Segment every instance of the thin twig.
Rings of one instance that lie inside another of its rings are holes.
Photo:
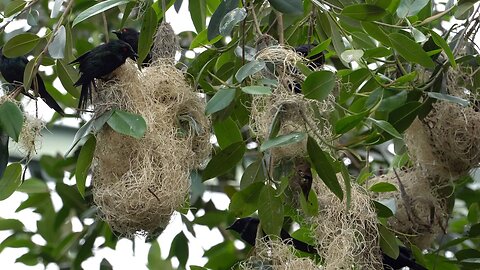
[[[279,42],[281,45],[285,44],[284,33],[283,15],[279,12],[276,12],[277,24],[278,38],[279,36]]]
[[[6,22],[6,24],[1,27],[0,28],[0,34],[3,33],[3,32],[7,26],[19,16],[24,13],[24,12],[30,8],[39,1],[37,0],[33,0],[27,4],[21,11],[14,16],[12,18],[10,21]]]
[[[254,23],[255,29],[261,37],[263,35],[254,9],[254,5],[252,1],[249,1],[250,5],[248,5],[247,12],[250,11],[252,14],[253,21]]]
[[[106,12],[102,12],[102,15],[104,27],[105,35],[105,39],[108,44],[109,41],[109,37],[108,24],[107,19],[105,13]]]

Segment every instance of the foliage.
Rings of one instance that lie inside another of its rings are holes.
[[[225,240],[204,253],[207,269],[228,269],[247,256],[249,248],[237,250],[233,244],[235,237],[223,230],[237,218],[257,212],[266,233],[279,234],[281,227],[288,228],[293,221],[301,225],[299,231],[309,231],[304,218],[297,216],[295,206],[313,215],[318,207],[316,198],[303,198],[299,207],[289,201],[288,180],[294,172],[291,163],[272,171],[263,164],[274,150],[307,141],[308,159],[319,178],[348,207],[350,200],[349,184],[364,184],[370,176],[384,172],[385,168],[399,168],[413,164],[406,153],[403,137],[405,131],[417,117],[424,117],[432,108],[432,103],[442,101],[468,106],[477,101],[480,80],[478,47],[473,40],[480,27],[478,1],[449,1],[445,4],[424,0],[365,0],[267,0],[193,0],[188,3],[196,32],[179,33],[182,54],[179,61],[187,67],[191,84],[205,93],[208,99],[205,113],[211,117],[217,142],[211,159],[203,171],[192,172],[192,179],[202,176],[202,181],[192,181],[192,196],[188,202],[194,219],[189,221],[185,212],[180,214],[187,229],[174,237],[168,258],[177,257],[181,269],[186,268],[189,254],[187,234],[195,236],[194,226],[219,227]],[[106,123],[118,132],[140,139],[147,128],[142,118],[124,111],[113,111],[95,120],[83,121],[70,150],[65,156],[42,156],[39,160],[41,171],[32,171],[32,178],[23,180],[19,162],[1,167],[0,199],[5,199],[16,190],[29,196],[16,211],[32,208],[42,217],[37,223],[37,231],[27,231],[20,220],[0,219],[0,230],[9,230],[13,233],[0,244],[0,251],[7,247],[26,247],[29,251],[16,260],[27,265],[55,263],[73,269],[80,269],[81,263],[90,257],[95,240],[102,236],[105,240],[101,246],[114,248],[119,239],[101,219],[92,201],[91,185],[85,185],[95,146],[94,136],[89,138],[78,151],[73,151],[83,138]],[[166,18],[162,7],[178,9],[183,0],[111,0],[98,2],[91,0],[57,0],[51,6],[47,0],[0,1],[3,23],[27,18],[28,27],[6,33],[2,26],[3,54],[10,57],[27,54],[33,56],[24,74],[24,85],[31,85],[36,72],[42,74],[48,90],[63,107],[76,108],[79,91],[72,86],[78,75],[68,62],[111,37],[108,31],[126,26],[141,29],[138,64],[148,55],[158,22]],[[328,117],[333,133],[332,138],[324,138],[321,145],[303,131],[279,135],[276,119],[271,124],[271,137],[259,138],[249,126],[252,100],[259,96],[270,96],[280,82],[259,77],[271,68],[265,61],[255,59],[257,37],[266,33],[282,43],[293,47],[304,44],[316,44],[308,56],[323,52],[328,68],[315,72],[306,65],[297,65],[297,73],[306,78],[300,90],[307,99],[323,102],[333,93],[336,97],[333,111]],[[413,246],[415,257],[430,269],[479,269],[480,219],[478,175],[476,184],[470,174],[455,180],[447,201],[453,207],[445,235],[437,239],[425,252]],[[1,162],[9,155],[5,135],[18,142],[23,120],[17,104],[8,101],[0,105]],[[376,201],[381,238],[380,244],[385,254],[398,255],[398,239],[385,220],[396,211]],[[471,81],[458,86],[472,94],[471,100],[449,93],[446,83],[451,72],[468,71]],[[211,201],[204,201],[201,196],[208,188],[227,194],[231,200],[229,210],[218,210]],[[170,262],[161,259],[159,244],[154,242],[148,255],[149,269],[172,269]],[[369,189],[375,193],[397,191],[396,186],[378,182]],[[72,232],[71,217],[77,217],[83,225],[83,231]],[[62,198],[62,207],[58,211],[53,207],[52,196],[55,192]],[[47,244],[41,245],[31,241],[34,234],[41,235]],[[458,24],[446,29],[442,23],[452,19],[460,20]],[[48,75],[38,71],[39,66],[53,68],[53,73]],[[75,176],[77,187],[65,184],[64,179]],[[52,84],[58,78],[66,91],[58,91]],[[234,180],[239,170],[243,172],[239,187]],[[184,55],[192,49],[197,53],[193,59]],[[388,145],[395,145],[395,155],[386,150]],[[212,188],[211,177],[218,180],[217,186]],[[54,183],[54,190],[47,189],[46,183]],[[345,183],[339,181],[338,173],[343,175]],[[205,269],[193,265],[190,269]],[[93,224],[86,223],[93,218]]]

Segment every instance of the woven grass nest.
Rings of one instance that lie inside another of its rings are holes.
[[[128,61],[113,73],[114,79],[102,84],[94,97],[94,106],[97,117],[104,112],[114,108],[141,115],[147,123],[147,130],[143,138],[137,139],[118,133],[106,125],[96,134],[97,146],[94,154],[93,171],[93,191],[94,201],[100,211],[102,218],[119,234],[129,236],[136,234],[148,235],[163,230],[169,222],[172,213],[182,207],[188,195],[190,170],[203,166],[210,152],[210,120],[204,115],[205,103],[193,90],[186,81],[183,74],[173,66],[173,59],[160,59],[154,50],[153,58],[155,62],[139,71],[132,61]],[[162,35],[157,35],[156,42],[165,41]]]

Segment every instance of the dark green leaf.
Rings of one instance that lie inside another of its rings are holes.
[[[161,254],[161,250],[158,241],[153,241],[148,253],[148,261],[147,265],[148,269],[153,270],[160,269],[169,270],[173,270],[172,266],[170,262],[162,259]]]
[[[157,28],[157,14],[153,8],[149,7],[145,12],[145,14],[143,18],[142,25],[139,37],[138,48],[138,54],[137,63],[140,67],[150,51],[153,43],[153,39]]]
[[[375,192],[386,192],[397,191],[397,189],[395,186],[395,185],[385,182],[380,182],[373,185],[369,188],[370,191]]]
[[[188,242],[189,242],[187,238],[183,232],[180,232],[180,233],[176,235],[172,242],[169,255],[168,258],[172,258],[174,256],[177,258],[181,266],[185,267],[187,261],[189,256]]]
[[[415,120],[422,105],[421,103],[414,101],[416,102],[409,102],[398,108],[392,111],[389,115],[388,122],[392,124],[395,129],[399,132],[405,131],[411,124]]]
[[[456,254],[455,252],[455,257],[460,261],[466,260],[472,258],[480,258],[480,251],[476,249],[471,249],[467,248],[459,251]]]
[[[471,238],[477,237],[477,239],[480,235],[480,223],[479,223],[472,225],[470,228],[469,233],[468,231],[468,236]]]
[[[246,150],[245,146],[243,142],[238,142],[230,145],[212,158],[205,169],[203,173],[203,179],[204,181],[225,173],[235,166],[239,161],[241,161]]]
[[[34,34],[30,33],[23,33],[18,35],[17,35],[7,41],[3,47],[3,53],[6,57],[11,58],[22,56],[27,54],[35,48],[42,38]]]
[[[457,66],[453,53],[446,41],[439,35],[433,30],[430,30],[430,33],[435,43],[436,44],[443,49],[443,50],[447,56],[453,68],[456,68]]]
[[[32,266],[33,266],[37,265],[39,261],[39,257],[38,254],[35,254],[31,252],[28,252],[19,257],[15,260],[15,263],[21,263],[25,265]]]
[[[94,119],[92,119],[87,122],[81,127],[79,128],[74,137],[73,141],[71,145],[65,154],[64,157],[67,157],[74,148],[81,140],[83,138],[89,134],[92,130]]]
[[[78,77],[78,72],[71,66],[67,64],[66,64],[64,60],[57,60],[56,67],[57,75],[59,78],[62,84],[69,94],[76,98],[79,98],[80,94],[80,92],[77,87],[73,85],[77,80],[79,76]]]
[[[419,64],[425,67],[434,68],[435,64],[432,60],[419,44],[402,34],[398,33],[393,33],[389,35],[389,36],[392,47],[404,58],[408,61],[414,62]]]
[[[276,192],[271,185],[265,185],[262,189],[259,196],[258,215],[261,222],[262,229],[266,234],[273,235],[279,235],[283,224],[284,214],[284,209],[282,197],[277,197]]]
[[[372,118],[368,118],[369,121],[382,130],[388,133],[394,137],[399,139],[403,139],[402,135],[388,122],[383,120],[377,120]]]
[[[217,91],[217,92],[208,102],[205,109],[205,114],[209,115],[210,114],[214,113],[226,108],[233,101],[235,97],[236,91],[235,89],[227,88],[222,88]]]
[[[9,147],[8,149],[9,141],[9,136],[2,129],[0,123],[0,179],[1,179],[8,164],[9,156]]]
[[[220,4],[212,15],[211,19],[208,26],[208,30],[207,34],[208,40],[212,40],[220,34],[220,24],[225,15],[238,6],[238,0],[221,0]]]
[[[314,216],[318,215],[318,211],[319,207],[318,203],[318,199],[314,189],[311,189],[308,194],[308,199],[307,201],[303,193],[304,192],[300,192],[300,204],[306,215],[310,216]]]
[[[18,163],[13,163],[9,165],[8,165],[5,171],[3,176],[0,180],[0,201],[4,200],[11,196],[20,185],[21,184],[21,180],[22,166]]]
[[[23,85],[25,89],[30,89],[30,87],[35,76],[37,71],[35,67],[36,63],[37,63],[38,59],[36,56],[35,58],[31,59],[27,64],[24,71],[23,81]]]
[[[314,139],[308,136],[307,145],[307,149],[314,168],[317,173],[321,179],[330,190],[341,200],[343,200],[343,191],[338,180],[336,176],[335,170],[333,166],[330,161],[330,159],[324,151],[319,147]]]
[[[328,96],[334,88],[335,84],[335,74],[329,71],[318,71],[314,72],[307,77],[304,82],[302,86],[302,91],[304,95],[308,98],[317,100],[322,101],[328,97]]]
[[[48,193],[49,189],[47,185],[44,181],[34,178],[30,178],[32,179],[25,180],[17,190],[17,191],[22,192],[28,193],[29,194],[44,193]]]
[[[192,41],[190,45],[189,49],[193,49],[199,47],[213,44],[221,40],[222,36],[219,36],[219,35],[214,38],[210,40],[208,40],[207,35],[207,29],[205,29],[197,35]]]
[[[383,252],[390,257],[394,259],[398,258],[399,254],[399,247],[396,241],[396,239],[395,235],[382,225],[378,223],[378,227],[380,235],[380,246]]]
[[[136,2],[135,2],[131,1],[133,2],[128,2],[123,12],[123,16],[120,24],[120,28],[123,28],[125,25],[126,21],[127,21],[129,16],[131,13],[131,12],[136,5]]]
[[[76,180],[77,188],[80,194],[84,197],[85,195],[85,185],[89,170],[92,162],[96,144],[96,140],[94,136],[90,136],[90,137],[85,143],[82,147],[77,161],[75,174]]]
[[[117,132],[123,134],[134,137],[138,139],[144,136],[147,126],[145,121],[142,116],[119,110],[115,110],[107,122],[110,127]]]
[[[428,4],[429,0],[401,0],[396,12],[398,17],[400,18],[404,18],[412,16],[417,14],[424,7]]]
[[[313,48],[309,53],[307,56],[307,58],[314,56],[322,52],[323,51],[327,50],[327,49],[330,44],[332,40],[333,39],[329,38],[327,39],[318,45]]]
[[[259,203],[260,193],[264,186],[264,182],[254,182],[245,188],[235,193],[232,198],[230,203],[229,210],[234,216],[239,217],[245,217],[250,215],[256,211],[259,207]]]
[[[108,10],[114,7],[125,4],[129,3],[131,0],[105,0],[107,1],[100,2],[89,8],[81,12],[74,20],[72,26],[73,27],[79,23],[87,19],[100,13]]]
[[[279,136],[271,139],[269,139],[262,144],[260,148],[261,153],[262,152],[271,148],[283,146],[291,144],[300,142],[304,140],[306,135],[304,132],[295,132],[288,134]]]
[[[277,10],[283,13],[288,14],[295,15],[299,15],[303,13],[303,5],[302,0],[268,0],[271,5]]]
[[[368,112],[363,112],[365,113],[354,114],[356,115],[350,115],[340,119],[335,123],[335,130],[336,134],[343,134],[347,132],[355,127],[365,119],[365,118],[368,114]]]
[[[261,182],[265,180],[265,175],[263,161],[261,160],[257,160],[249,165],[245,170],[242,176],[240,183],[240,189],[242,190],[249,186],[251,184],[255,182]]]
[[[472,203],[469,208],[467,217],[469,222],[472,224],[479,222],[480,218],[480,210],[479,203]]]
[[[243,140],[241,133],[237,125],[234,120],[233,121],[231,117],[228,117],[228,118],[222,121],[215,122],[213,126],[217,141],[221,148],[224,149],[233,143],[240,142]]]
[[[0,218],[0,230],[9,230],[18,231],[22,231],[24,230],[24,226],[22,222],[16,219],[6,219]]]
[[[350,5],[345,7],[342,11],[341,14],[348,17],[363,21],[373,21],[382,19],[387,13],[384,9],[378,6],[369,4],[353,4],[355,5]]]
[[[21,132],[24,120],[23,114],[19,107],[14,103],[10,101],[7,101],[0,105],[0,129],[4,132],[10,137],[14,140],[18,142],[19,136]]]
[[[23,0],[17,0],[9,2],[5,8],[4,15],[5,18],[9,17],[19,12],[26,6],[27,2]]]
[[[219,27],[219,31],[221,35],[226,36],[230,35],[230,34],[232,30],[237,24],[245,19],[247,15],[245,8],[235,8],[235,9],[227,13],[222,20]]]
[[[439,100],[450,102],[454,103],[459,104],[464,107],[468,106],[470,103],[469,101],[458,97],[446,94],[435,92],[427,92],[428,96],[436,99]]]
[[[241,88],[241,90],[245,93],[255,95],[270,95],[272,92],[271,88],[266,86],[246,86]]]
[[[55,35],[53,40],[48,47],[48,51],[50,55],[53,59],[63,59],[65,54],[66,38],[66,30],[64,26],[62,24],[58,30],[58,31]]]
[[[190,0],[188,5],[189,7],[190,15],[196,31],[199,33],[205,29],[206,21],[206,1]]]
[[[239,69],[235,75],[235,79],[236,78],[238,82],[241,82],[246,78],[260,71],[266,67],[265,62],[257,60],[255,60],[246,64]]]
[[[369,22],[362,22],[361,24],[365,32],[378,41],[385,45],[390,46],[391,46],[391,43],[389,37],[381,27],[373,23]]]

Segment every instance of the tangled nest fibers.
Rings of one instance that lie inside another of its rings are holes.
[[[456,178],[465,174],[471,169],[479,166],[480,162],[480,113],[471,106],[463,107],[457,104],[442,101],[434,103],[432,111],[422,120],[416,120],[406,132],[405,141],[411,156],[417,166],[428,172],[431,175],[436,175],[447,178]]]
[[[401,239],[408,243],[412,243],[422,249],[428,248],[438,235],[444,232],[448,221],[448,212],[446,199],[439,198],[439,183],[444,183],[445,180],[438,179],[438,176],[427,176],[421,171],[417,169],[415,170],[397,172],[404,190],[404,193],[394,172],[368,180],[371,185],[380,182],[386,182],[396,186],[397,191],[390,192],[378,193],[377,198],[379,201],[391,199],[395,199],[396,210],[395,215],[389,218],[388,222],[391,228],[399,234]]]
[[[209,132],[209,121],[204,115],[204,103],[192,90],[185,81],[183,74],[170,64],[154,63],[140,73],[131,61],[128,61],[114,72],[114,79],[102,84],[95,97],[95,109],[97,117],[109,109],[116,108],[141,115],[147,123],[147,130],[143,138],[137,139],[117,133],[105,125],[96,135],[97,145],[94,156],[93,190],[94,200],[104,218],[115,231],[123,235],[130,236],[136,233],[147,234],[165,228],[173,211],[181,207],[188,193],[189,183],[189,170],[202,165],[210,153]]]
[[[325,185],[320,179],[316,178],[314,181],[313,188],[317,194],[320,210],[318,215],[312,219],[312,223],[315,229],[315,237],[317,241],[317,249],[320,255],[324,260],[324,266],[326,270],[335,269],[352,269],[353,265],[357,269],[382,269],[381,257],[379,246],[379,234],[377,226],[377,215],[367,192],[357,185],[352,185],[351,194],[351,202],[350,209],[346,209],[345,201],[340,201]],[[337,178],[343,183],[343,179],[341,174],[337,174]]]
[[[271,236],[269,237],[265,237],[261,239],[257,239],[253,256],[242,262],[238,265],[238,269],[245,270],[265,269],[280,270],[312,270],[323,269],[322,267],[318,266],[309,258],[300,258],[295,255],[295,252],[293,247],[284,243],[279,239],[276,239]]]
[[[291,48],[280,46],[269,46],[258,52],[256,59],[266,62],[267,67],[261,75],[252,79],[259,80],[266,78],[271,79],[275,79],[278,83],[271,95],[257,95],[253,96],[250,120],[250,125],[255,133],[261,138],[266,139],[270,137],[271,127],[275,119],[280,119],[280,129],[277,136],[289,134],[293,132],[304,132],[316,139],[318,144],[322,145],[322,140],[327,140],[332,137],[331,128],[327,118],[329,113],[333,110],[333,101],[334,97],[331,95],[324,101],[320,102],[315,100],[305,98],[302,94],[298,94],[294,92],[295,86],[299,87],[305,79],[305,76],[298,71],[296,67],[297,62],[304,62],[308,61],[300,56]],[[272,155],[275,159],[279,160],[285,157],[306,156],[306,139],[300,142],[272,149]]]

